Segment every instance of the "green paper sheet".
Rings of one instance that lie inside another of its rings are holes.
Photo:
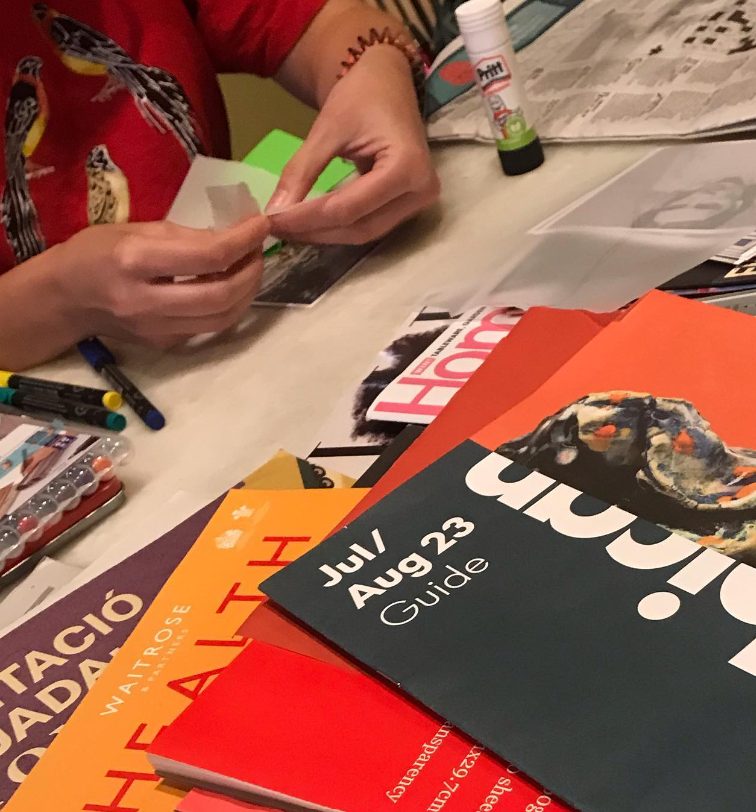
[[[280,176],[285,166],[301,146],[303,142],[301,138],[281,130],[275,129],[262,139],[249,153],[242,161],[247,164],[265,170],[274,175]],[[331,190],[354,172],[355,168],[353,164],[340,158],[334,158],[326,168],[315,183],[313,189],[320,193],[325,193]]]

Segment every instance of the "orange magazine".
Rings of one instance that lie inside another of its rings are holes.
[[[162,727],[175,719],[234,658],[248,641],[235,634],[251,607],[265,599],[258,589],[260,582],[319,542],[364,495],[365,491],[336,489],[287,491],[230,491],[207,527],[150,606],[132,634],[32,772],[5,807],[5,812],[39,812],[53,807],[59,812],[173,812],[182,793],[162,786],[150,766],[144,751]],[[113,612],[121,611],[119,596],[109,596]],[[38,669],[45,669],[44,654],[39,654]]]
[[[730,441],[739,445],[756,444],[756,426],[750,406],[756,396],[756,378],[754,374],[754,339],[756,335],[756,322],[752,316],[655,291],[648,294],[620,320],[606,329],[537,390],[479,432],[473,439],[486,444],[533,429],[533,418],[544,415],[541,405],[553,412],[568,399],[577,398],[596,388],[645,391],[658,395],[684,398],[697,404],[714,424],[726,429]]]
[[[483,446],[647,520],[660,524],[751,564],[756,564],[756,427],[752,405],[756,396],[753,359],[756,342],[756,321],[750,316],[654,291],[642,299],[623,319],[609,326],[539,388],[471,438]]]

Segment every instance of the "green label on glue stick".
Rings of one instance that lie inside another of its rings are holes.
[[[497,138],[497,148],[501,151],[510,151],[517,150],[533,142],[537,137],[535,129],[528,126],[523,115],[519,113],[515,112],[509,115],[505,121],[503,129],[506,133],[506,138]]]

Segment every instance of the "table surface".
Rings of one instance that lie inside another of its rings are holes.
[[[312,309],[253,309],[250,319],[236,332],[196,347],[169,352],[113,344],[122,366],[166,415],[167,427],[153,434],[132,417],[125,433],[134,446],[132,458],[121,470],[128,497],[124,507],[59,552],[58,559],[85,569],[69,586],[69,590],[147,544],[244,477],[279,448],[303,455],[310,451],[318,430],[342,393],[355,382],[409,313],[426,304],[452,305],[508,271],[508,259],[527,246],[529,228],[649,152],[647,144],[547,146],[545,164],[535,172],[513,179],[502,175],[495,150],[486,145],[454,144],[433,148],[443,186],[442,203],[437,210],[402,228]],[[103,384],[74,352],[33,372],[37,375],[94,386]]]

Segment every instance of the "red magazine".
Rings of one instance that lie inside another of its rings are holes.
[[[238,630],[238,635],[304,655],[339,668],[361,672],[370,680],[369,673],[362,664],[342,654],[312,631],[288,615],[273,602],[267,601],[256,608]],[[507,773],[510,780],[510,803],[520,806],[505,806],[504,809],[531,812],[546,812],[546,808],[557,811],[570,809],[546,793],[525,775],[485,752],[480,758],[486,762],[497,763],[499,770]],[[430,729],[438,727],[441,723],[430,711],[426,711]],[[481,808],[488,812],[484,804],[480,807],[470,807],[475,812]],[[424,807],[419,807],[423,812],[427,812]]]
[[[180,800],[175,812],[281,812],[272,807],[255,805],[202,790],[193,790]]]
[[[529,309],[504,341],[500,342],[461,390],[393,465],[345,520],[346,524],[378,502],[387,494],[532,393],[609,324],[618,318],[618,313],[601,314],[545,308]]]
[[[418,812],[492,812],[497,809],[524,810],[542,806],[558,812],[568,809],[544,791],[518,780],[517,770],[489,757],[485,751],[402,695],[369,676],[255,641],[213,682],[191,706],[157,736],[147,753],[156,771],[181,783],[239,795],[256,802],[280,803],[322,812],[379,812],[396,808]]]

